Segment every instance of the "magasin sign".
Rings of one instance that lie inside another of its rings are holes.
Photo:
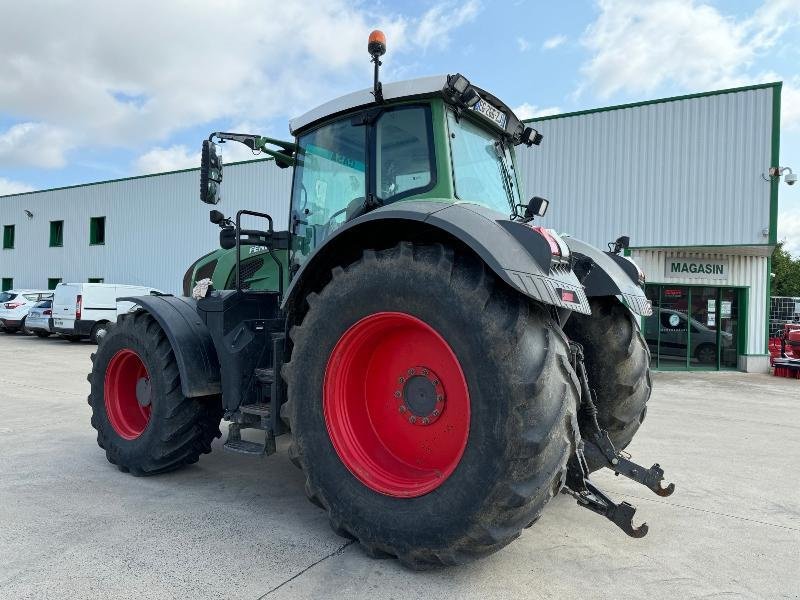
[[[694,259],[667,258],[665,265],[665,277],[673,279],[701,279],[728,280],[729,263],[728,260]]]

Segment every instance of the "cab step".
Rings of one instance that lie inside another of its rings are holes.
[[[256,403],[252,404],[242,405],[238,408],[243,413],[268,418],[271,414],[271,406],[266,403]]]
[[[266,456],[276,453],[276,446],[274,433],[270,430],[265,431],[265,440],[263,444],[241,439],[241,425],[236,423],[229,424],[228,437],[222,448],[231,452],[253,456]]]
[[[224,445],[224,449],[235,453],[254,456],[261,456],[266,455],[265,445],[254,442],[238,439],[240,440],[228,440]]]
[[[271,384],[275,381],[274,372],[275,374],[274,368],[257,368],[254,370],[254,374],[257,380],[262,384],[267,385]]]

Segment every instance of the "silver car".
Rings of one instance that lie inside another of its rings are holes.
[[[40,337],[49,337],[53,332],[52,303],[52,299],[48,299],[37,302],[30,310],[25,321],[25,328],[32,333]]]

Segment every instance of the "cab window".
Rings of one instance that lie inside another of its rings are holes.
[[[301,261],[347,220],[348,214],[364,205],[366,190],[366,126],[351,124],[351,118],[347,117],[318,128],[298,138],[297,164],[293,180],[292,216],[295,235],[295,260]]]
[[[375,125],[375,183],[376,195],[385,203],[397,200],[432,188],[435,183],[435,160],[433,149],[431,116],[429,107],[412,106],[387,110],[381,114]]]

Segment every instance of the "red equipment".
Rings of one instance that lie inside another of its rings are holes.
[[[772,338],[770,341],[770,352],[775,376],[800,379],[800,324],[790,324],[786,323],[778,338]],[[778,345],[780,349],[778,356],[775,356]]]

